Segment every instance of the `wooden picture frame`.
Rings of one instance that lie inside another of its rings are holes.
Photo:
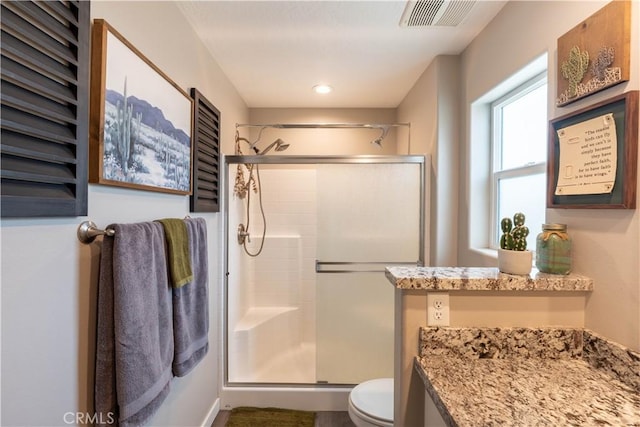
[[[103,19],[96,19],[93,24],[92,33],[89,163],[89,182],[152,191],[188,195],[192,190],[192,161],[193,99]]]
[[[558,39],[557,44],[557,91],[556,106],[563,106],[610,87],[629,80],[630,72],[631,4],[630,0],[614,0],[577,25]],[[580,7],[577,3],[575,7]]]
[[[547,170],[547,208],[623,209],[635,209],[636,201],[638,144],[638,91],[631,91],[549,121],[548,155]],[[608,114],[612,115],[616,130],[617,153],[616,170],[614,185],[610,193],[598,194],[582,194],[560,195],[556,194],[556,188],[558,183],[560,159],[560,144],[558,131],[573,125],[579,124]]]

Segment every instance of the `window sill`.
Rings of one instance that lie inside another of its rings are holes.
[[[470,248],[470,251],[483,256],[492,258],[497,260],[498,256],[498,252],[496,249],[486,248]]]

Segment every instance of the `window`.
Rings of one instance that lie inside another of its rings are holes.
[[[512,217],[515,212],[523,212],[526,216],[526,224],[530,230],[527,247],[532,250],[535,240],[535,236],[540,230],[545,217],[546,199],[547,118],[547,81],[545,72],[528,81],[495,101],[491,105],[492,136],[491,141],[492,151],[491,231],[491,248],[497,248],[501,231],[499,227],[500,219],[507,216]]]

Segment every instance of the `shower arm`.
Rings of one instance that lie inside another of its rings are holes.
[[[255,147],[259,141],[259,137],[256,141],[252,142],[247,139],[248,138],[241,137],[237,137],[237,141],[242,141],[246,142],[249,146],[249,148],[256,152],[256,154],[258,154],[258,150]]]
[[[249,128],[260,128],[258,137],[254,143],[250,143],[251,148],[258,143],[263,130],[267,128],[280,129],[378,129],[382,132],[380,136],[372,141],[371,142],[381,146],[381,142],[385,138],[392,127],[406,127],[410,130],[410,123],[384,123],[380,124],[362,123],[300,123],[298,124],[236,124],[236,128],[244,127]],[[408,152],[410,152],[410,131],[408,137]],[[241,138],[248,142],[245,138]]]
[[[258,136],[254,142],[250,141],[246,138],[242,137],[239,137],[238,131],[238,127],[241,125],[236,124],[236,142],[239,141],[244,141],[249,145],[250,149],[254,150],[257,155],[258,151],[256,147],[256,146],[260,141],[262,134],[263,130],[264,132],[265,127],[262,127],[259,131]]]

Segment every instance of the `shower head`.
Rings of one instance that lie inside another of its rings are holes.
[[[256,148],[258,147],[252,147],[256,154],[263,155],[265,154],[275,147],[275,151],[281,152],[282,151],[286,150],[289,146],[289,144],[284,142],[282,139],[278,138],[272,143],[263,150],[261,151]]]
[[[274,143],[276,144],[275,150],[278,151],[283,151],[289,148],[289,144],[284,142],[282,139],[278,138]]]

